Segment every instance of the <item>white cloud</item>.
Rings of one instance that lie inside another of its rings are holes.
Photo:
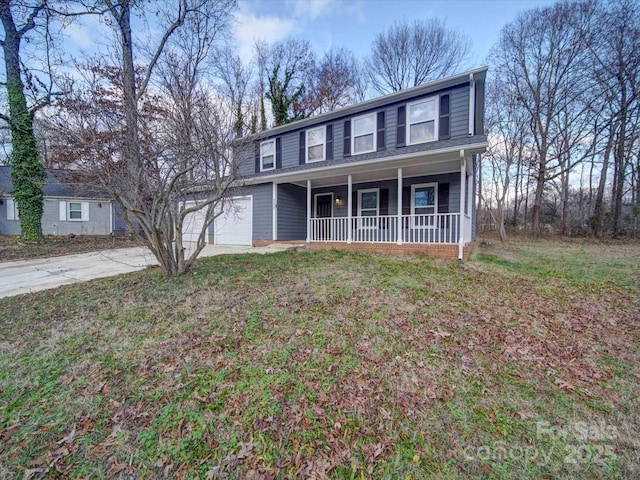
[[[235,37],[238,43],[238,48],[239,54],[243,60],[248,61],[253,57],[253,49],[256,41],[265,41],[270,44],[282,39],[292,34],[296,29],[296,22],[291,18],[285,18],[272,15],[259,15],[246,9],[241,8],[236,17]]]
[[[287,3],[293,5],[293,14],[295,18],[313,20],[323,15],[330,13],[334,7],[335,0],[288,0]]]

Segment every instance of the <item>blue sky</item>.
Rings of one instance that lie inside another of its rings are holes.
[[[471,42],[471,53],[468,67],[483,65],[491,47],[498,40],[500,31],[504,25],[513,20],[519,12],[538,6],[550,5],[555,2],[548,0],[452,0],[445,1],[423,0],[240,0],[236,27],[236,40],[242,56],[251,56],[253,42],[257,39],[273,42],[289,36],[309,40],[320,55],[332,46],[350,48],[359,58],[366,55],[376,34],[384,30],[397,21],[437,17],[446,21],[447,26],[466,34]]]

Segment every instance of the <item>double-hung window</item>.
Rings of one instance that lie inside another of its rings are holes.
[[[306,162],[312,162],[321,161],[326,159],[326,132],[325,125],[317,128],[311,129],[306,131]]]
[[[372,152],[376,150],[376,116],[375,112],[370,114],[354,118],[352,121],[352,154],[360,154]]]
[[[358,216],[361,217],[359,228],[377,228],[379,211],[380,206],[379,197],[380,190],[377,188],[369,189],[358,190]]]
[[[411,213],[414,219],[413,224],[413,228],[434,228],[436,224],[435,220],[438,207],[438,187],[437,183],[426,183],[424,184],[415,184],[411,186]]]
[[[269,140],[261,143],[260,150],[260,161],[261,171],[263,171],[275,169],[275,139],[273,140]]]
[[[407,145],[411,144],[422,143],[437,140],[438,136],[438,124],[437,120],[438,112],[438,105],[437,103],[438,97],[433,97],[428,99],[415,102],[408,105],[407,112],[408,119],[407,140]]]
[[[59,221],[81,222],[89,221],[89,202],[65,201],[59,201]]]
[[[68,205],[68,219],[71,220],[83,220],[82,209],[82,203],[78,202],[69,202]]]

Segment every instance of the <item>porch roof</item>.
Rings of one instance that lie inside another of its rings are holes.
[[[480,154],[486,151],[487,145],[486,136],[476,136],[460,141],[444,145],[440,142],[436,143],[442,147],[437,148],[370,159],[347,162],[341,159],[326,162],[322,165],[314,164],[290,168],[280,173],[256,176],[245,180],[245,184],[249,185],[269,182],[280,183],[292,183],[304,186],[308,180],[312,180],[314,186],[328,186],[346,183],[346,176],[351,175],[355,183],[396,178],[398,168],[403,167],[403,177],[441,174],[460,170],[461,151],[466,159],[475,154]],[[471,162],[467,162],[467,166],[470,174]]]

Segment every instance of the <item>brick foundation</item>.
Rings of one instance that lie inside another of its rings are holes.
[[[306,240],[289,241],[281,240],[283,241],[265,240],[252,240],[252,247],[262,247],[267,246],[272,244],[299,245],[306,244]]]
[[[398,245],[394,243],[383,244],[379,243],[362,243],[354,242],[350,244],[339,242],[316,242],[306,243],[303,241],[284,241],[262,240],[253,240],[253,247],[266,246],[274,243],[293,244],[305,243],[308,248],[320,250],[328,250],[332,249],[351,251],[379,252],[394,255],[412,254],[413,255],[422,255],[439,258],[445,258],[454,260],[458,260],[458,245],[444,244],[408,244]],[[474,246],[474,242],[467,243],[463,250],[463,260],[467,260]]]

